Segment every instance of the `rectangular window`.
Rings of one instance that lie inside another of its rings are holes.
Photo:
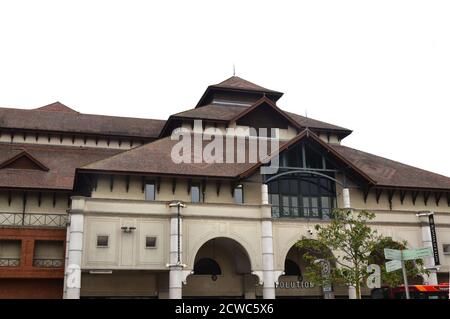
[[[2,239],[0,242],[0,267],[16,267],[20,266],[21,246],[21,240],[6,240]]]
[[[146,238],[145,247],[148,248],[156,248],[156,245],[157,237],[153,236],[147,236]]]
[[[109,236],[105,235],[98,235],[97,238],[97,247],[99,247],[103,248],[108,247],[109,243]]]
[[[282,196],[282,202],[283,208],[282,206],[283,212],[283,216],[289,216],[290,214],[289,196]]]
[[[191,202],[194,203],[199,203],[200,201],[200,186],[198,185],[191,185],[190,189],[191,197]]]
[[[150,201],[154,201],[155,199],[155,183],[153,182],[147,182],[145,186],[145,199]]]
[[[291,196],[291,215],[294,217],[298,217],[299,215],[298,198],[295,196]]]
[[[236,204],[242,204],[244,203],[244,199],[243,186],[242,184],[238,185],[237,185],[234,190],[234,200]]]
[[[444,255],[450,255],[450,244],[443,244],[443,251]]]
[[[279,200],[279,195],[277,194],[270,194],[269,197],[269,203],[272,204],[272,216],[275,217],[279,217],[280,213]]]
[[[310,206],[309,197],[303,197],[303,205],[304,213],[304,217],[309,217],[310,213]]]
[[[331,209],[331,205],[330,198],[328,197],[321,197],[321,206],[322,216],[327,219],[330,217]]]

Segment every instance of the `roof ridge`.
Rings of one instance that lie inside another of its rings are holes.
[[[55,102],[41,107],[40,107],[33,109],[32,110],[44,112],[61,112],[68,113],[79,114],[79,112],[69,107],[58,101]]]
[[[271,90],[244,79],[238,76],[235,76],[235,75],[217,84],[211,86],[216,87],[220,87],[233,88],[245,90],[259,91],[272,92],[276,92],[278,91]]]

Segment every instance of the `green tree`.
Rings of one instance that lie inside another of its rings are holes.
[[[366,211],[356,212],[349,210],[336,209],[332,214],[332,218],[329,224],[315,226],[316,236],[314,240],[303,237],[295,246],[306,251],[304,255],[308,265],[306,269],[306,277],[311,281],[318,285],[335,284],[343,284],[355,287],[357,298],[361,298],[361,284],[368,275],[367,269],[370,259],[371,252],[380,245],[383,238],[377,232],[366,224],[375,218],[375,214]],[[322,276],[321,264],[314,262],[319,257],[331,263],[331,271],[328,279]],[[336,252],[336,257],[332,252]]]

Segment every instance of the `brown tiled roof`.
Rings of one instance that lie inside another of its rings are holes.
[[[230,121],[246,111],[252,106],[240,106],[217,104],[209,104],[200,108],[196,108],[181,112],[173,115],[169,118],[168,122],[174,119],[180,118],[189,119],[201,119],[213,121]],[[352,131],[348,129],[328,123],[309,118],[304,117],[300,115],[282,110],[285,113],[299,125],[304,128],[314,129],[324,131],[333,131],[341,133],[341,137],[348,136]]]
[[[179,141],[172,141],[169,136],[156,141],[96,162],[81,167],[80,171],[88,171],[92,172],[103,171],[121,173],[154,174],[188,176],[198,176],[214,178],[244,178],[255,171],[261,164],[249,163],[247,157],[245,163],[235,163],[231,164],[223,163],[183,163],[177,164],[172,161],[171,156],[172,147]],[[325,143],[310,131],[305,130],[295,138],[289,141],[281,142],[280,147],[281,151],[304,138],[312,138],[324,147],[347,167],[351,168],[355,175],[363,179],[371,185],[385,187],[450,190],[450,178],[413,167],[343,146]],[[248,157],[248,138],[245,145],[245,152]],[[210,141],[203,141],[205,146]]]
[[[411,166],[348,147],[340,145],[330,145],[334,149],[376,181],[376,186],[394,187],[398,188],[433,189],[450,190],[450,178],[445,176],[434,173]]]
[[[48,170],[4,168],[0,169],[0,187],[5,188],[49,189],[54,190],[72,190],[76,168],[84,165],[88,163],[109,157],[123,151],[124,150],[111,149],[89,148],[58,146],[31,144],[20,144],[0,143],[0,163],[3,163],[13,158],[21,153],[25,152],[44,165]]]
[[[249,146],[248,139],[245,140],[245,144],[241,150],[245,150],[246,158],[245,163],[237,163],[236,159],[233,163],[226,163],[226,153],[224,150],[223,159],[223,163],[205,163],[205,160],[200,163],[194,163],[194,157],[192,153],[191,163],[176,163],[172,160],[171,155],[172,148],[178,141],[166,137],[161,139],[102,160],[81,167],[80,171],[104,171],[120,173],[163,174],[161,175],[196,176],[222,178],[235,178],[255,165],[255,163],[250,163],[248,156],[249,154]],[[203,141],[203,146],[210,143],[210,141]],[[235,149],[234,153],[235,159],[238,153]]]
[[[292,112],[284,111],[286,113],[290,116],[301,126],[305,128],[318,129],[324,130],[341,131],[342,131],[349,134],[345,135],[349,135],[352,131],[346,128],[341,127],[333,124],[331,124],[317,120],[307,117],[302,116]]]
[[[23,109],[5,108],[0,108],[0,128],[27,130],[33,130],[47,132],[61,132],[79,134],[89,134],[109,136],[131,137],[138,138],[157,138],[165,122],[164,120],[143,119],[135,118],[83,114],[72,110],[57,102],[41,108],[28,110]]]
[[[284,93],[268,89],[236,76],[233,76],[215,85],[210,85],[203,94],[198,103],[196,107],[202,107],[208,104],[210,99],[214,94],[219,92],[221,93],[225,92],[233,94],[231,95],[240,94],[249,94],[256,95],[260,97],[265,96],[269,97],[276,102]]]
[[[172,115],[172,117],[200,119],[219,121],[228,121],[232,119],[239,114],[245,111],[249,107],[242,106],[238,106],[218,104],[210,104],[200,108],[196,108],[185,111]]]
[[[233,76],[215,85],[213,85],[210,87],[225,88],[238,89],[245,90],[261,92],[265,92],[282,93],[272,90],[268,89],[241,78],[237,76]]]
[[[58,112],[73,113],[78,113],[76,114],[80,113],[59,102],[56,102],[49,104],[35,109],[35,110],[53,112]]]

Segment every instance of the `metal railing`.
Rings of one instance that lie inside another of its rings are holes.
[[[42,226],[51,227],[55,227],[62,228],[66,227],[68,220],[68,215],[64,214],[48,214],[26,213],[25,214],[19,213],[0,213],[0,226],[27,226],[44,227]]]
[[[0,257],[0,267],[16,267],[20,266],[20,258],[6,258]]]
[[[33,265],[34,267],[45,268],[63,268],[64,264],[64,259],[53,259],[47,258],[45,259],[33,259]]]

